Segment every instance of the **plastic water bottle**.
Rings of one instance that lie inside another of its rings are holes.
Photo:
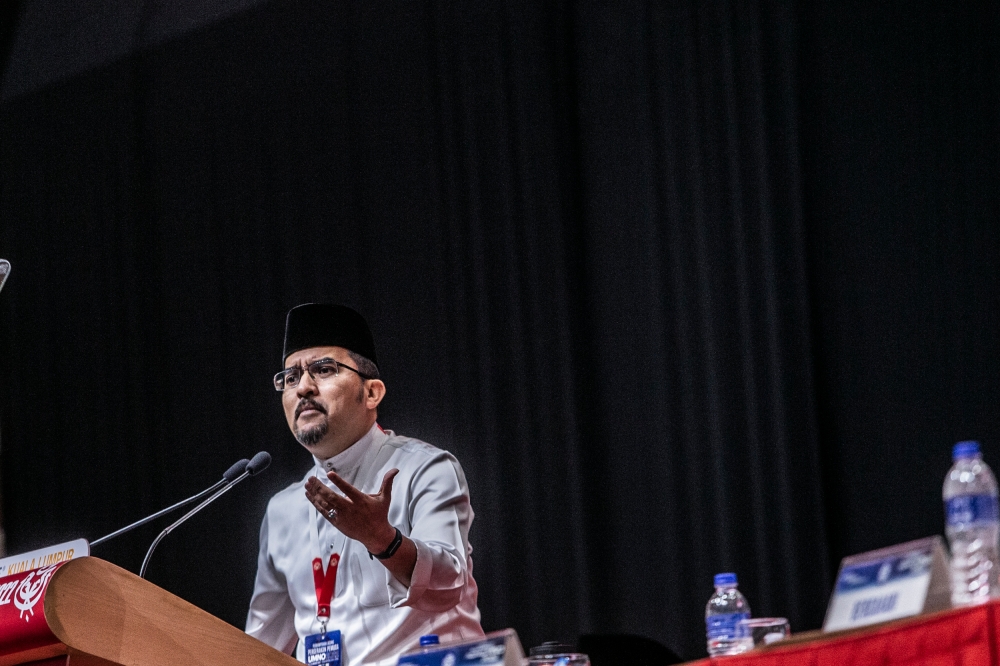
[[[985,602],[991,597],[1000,596],[998,548],[998,536],[1000,532],[1000,517],[997,482],[992,471],[982,460],[978,441],[964,441],[956,444],[953,450],[954,463],[944,481],[943,490],[946,518],[946,531],[951,553],[950,571],[951,575],[952,605],[967,606]]]
[[[737,589],[737,577],[735,573],[722,573],[714,576],[715,593],[708,602],[705,613],[708,652],[710,656],[730,655],[742,653],[751,647],[743,636],[737,636],[737,623],[741,620],[750,618],[750,608],[746,599]]]

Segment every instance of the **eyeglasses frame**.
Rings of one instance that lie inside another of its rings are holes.
[[[298,382],[296,382],[296,386],[278,388],[279,378],[288,373],[288,371],[296,369],[303,370],[312,378],[313,382],[318,384],[320,382],[313,373],[311,368],[319,364],[333,364],[337,369],[337,375],[339,375],[339,369],[342,368],[348,369],[358,375],[363,380],[371,380],[375,378],[365,374],[353,367],[329,357],[325,357],[312,361],[304,366],[298,365],[286,368],[276,373],[273,379],[275,390],[281,392],[297,388]],[[299,381],[301,381],[300,375]]]

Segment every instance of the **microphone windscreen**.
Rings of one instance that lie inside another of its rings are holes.
[[[244,473],[250,461],[246,459],[242,459],[231,466],[223,475],[223,479],[228,482],[231,482]]]
[[[271,455],[265,451],[261,451],[252,458],[246,468],[246,471],[252,476],[262,471],[268,467],[271,461]]]

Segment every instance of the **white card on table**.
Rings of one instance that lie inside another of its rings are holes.
[[[842,561],[823,627],[824,631],[833,631],[863,626],[944,609],[950,607],[950,587],[948,570],[941,536],[934,536],[882,549],[848,557]]]

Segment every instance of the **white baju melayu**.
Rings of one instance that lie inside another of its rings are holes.
[[[459,462],[451,454],[419,440],[398,436],[375,425],[362,439],[330,460],[318,460],[303,480],[276,494],[270,501],[261,527],[258,569],[245,632],[288,654],[298,639],[297,658],[304,662],[304,637],[321,631],[312,568],[313,559],[322,553],[324,571],[333,552],[341,554],[327,631],[342,631],[342,666],[369,664],[394,665],[399,654],[419,646],[420,635],[438,633],[441,643],[482,636],[468,533],[473,517],[466,480]],[[393,483],[388,520],[416,545],[417,557],[409,588],[402,584],[359,542],[347,538],[323,517],[305,497],[304,482],[313,475],[333,488],[325,473],[331,469],[364,493],[378,493],[384,474],[394,467],[400,470]]]

